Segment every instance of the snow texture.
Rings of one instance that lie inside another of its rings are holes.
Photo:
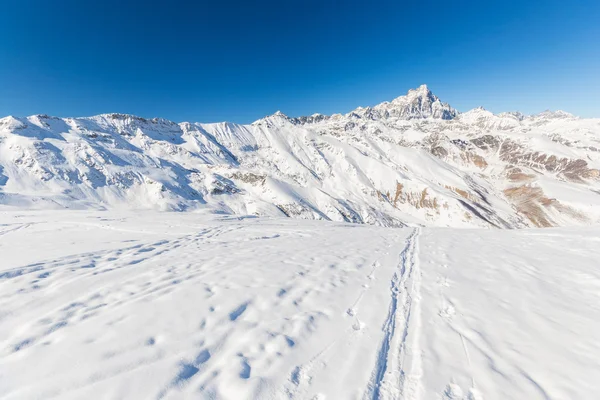
[[[207,213],[160,213],[152,211],[49,211],[2,211],[0,221],[0,397],[7,399],[133,399],[570,399],[595,399],[600,391],[600,326],[598,253],[600,229],[591,227],[508,230],[431,228],[414,226],[398,229],[336,222],[230,216]]]

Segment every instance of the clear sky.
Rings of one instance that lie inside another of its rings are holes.
[[[318,1],[227,1],[3,0],[0,5],[0,116],[43,113],[60,116],[82,116],[118,112],[183,121],[215,122],[224,120],[247,123],[278,110],[293,116],[320,113],[346,112],[356,107],[371,105],[405,94],[408,89],[425,83],[443,100],[462,111],[481,105],[494,112],[517,110],[532,114],[546,109],[562,109],[586,117],[600,117],[600,0],[555,1],[511,0]]]

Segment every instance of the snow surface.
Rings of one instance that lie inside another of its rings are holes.
[[[600,392],[600,273],[597,260],[600,237],[599,227],[508,230],[490,230],[408,227],[400,229],[332,222],[190,213],[161,213],[150,211],[13,211],[0,212],[0,397],[7,399],[180,399],[597,399]]]

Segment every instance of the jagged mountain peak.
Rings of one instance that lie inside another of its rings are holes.
[[[434,95],[426,84],[422,84],[417,88],[413,89],[409,89],[406,95],[398,97],[391,102],[401,102],[406,100],[404,99],[425,98],[431,98],[433,101],[438,100],[438,97]]]
[[[413,89],[409,89],[407,93],[398,97],[397,97],[390,102],[384,102],[380,104],[403,104],[418,102],[426,102],[433,103],[440,100],[429,88],[426,84],[423,84],[418,87]]]
[[[27,118],[27,119],[31,119],[36,118],[34,119],[49,120],[59,120],[60,118],[55,116],[51,116],[46,114],[35,114],[28,117]]]
[[[82,118],[95,121],[105,120],[103,121],[109,121],[131,125],[140,124],[150,124],[173,125],[177,125],[177,123],[173,121],[163,118],[156,117],[149,119],[142,117],[130,114],[114,113],[107,113],[94,116]]]
[[[427,84],[423,84],[418,87],[418,88],[414,89],[410,89],[413,91],[422,92],[430,93],[430,91]]]
[[[428,118],[449,120],[455,118],[459,113],[447,103],[442,102],[429,88],[424,84],[415,89],[410,89],[406,95],[398,97],[390,102],[384,102],[372,108],[379,112],[384,118],[413,119],[424,119]]]
[[[442,102],[429,88],[425,83],[417,88],[409,90],[406,95],[400,96],[390,101],[386,101],[374,106],[358,107],[344,115],[340,114],[326,115],[315,113],[309,116],[294,117],[290,117],[279,111],[255,121],[252,125],[265,125],[272,126],[290,123],[294,125],[318,123],[327,120],[337,120],[341,118],[373,120],[378,120],[391,118],[402,119],[424,119],[429,118],[447,120],[455,118],[460,113],[446,103]]]

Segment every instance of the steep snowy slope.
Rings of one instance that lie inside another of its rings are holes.
[[[600,272],[596,265],[600,236],[599,228],[571,228],[508,230],[417,228],[395,229],[328,222],[173,213],[118,211],[98,212],[72,210],[0,212],[0,397],[4,399],[317,399],[499,399],[596,399],[600,390],[600,309],[598,299]]]
[[[395,100],[343,114],[290,118],[279,112],[249,125],[182,123],[117,114],[63,119],[39,115],[26,118],[0,118],[0,205],[33,208],[124,208],[174,210],[211,210],[218,213],[278,216],[400,226],[409,223],[438,226],[511,227],[579,225],[600,222],[600,119],[580,119],[563,112],[546,112],[532,117],[513,112],[495,115],[481,108],[461,114],[439,99],[424,85]]]

